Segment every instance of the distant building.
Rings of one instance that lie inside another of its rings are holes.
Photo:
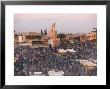
[[[18,35],[18,42],[20,43],[24,43],[26,39],[26,36],[20,35]]]
[[[35,39],[37,40],[32,40],[32,46],[33,48],[44,47],[49,47],[49,46],[46,42],[45,44],[45,40],[41,40]]]
[[[48,44],[49,37],[47,35],[43,35],[41,39],[42,40],[44,41],[44,44]]]
[[[32,41],[37,39],[38,40],[42,39],[41,38],[41,34],[36,32],[27,32],[29,33],[25,34],[26,38],[26,42],[28,43],[32,43]]]
[[[86,35],[87,37],[88,42],[89,41],[96,42],[97,38],[97,32],[96,31],[92,31],[90,32]]]
[[[49,44],[53,47],[55,47],[59,45],[60,43],[60,38],[57,38],[57,31],[55,25],[55,23],[54,23],[51,28],[48,34],[49,38],[48,44]]]
[[[39,33],[33,32],[25,32],[27,33],[22,33],[18,34],[18,42],[21,43],[31,43],[31,40],[36,39],[38,39],[40,35]]]
[[[73,39],[75,40],[73,41],[78,41],[83,42],[87,41],[96,42],[97,38],[97,32],[96,31],[92,31],[86,34],[78,34],[74,35]],[[69,39],[72,39],[71,35],[70,37],[69,35]]]

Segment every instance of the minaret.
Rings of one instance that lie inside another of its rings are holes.
[[[51,39],[57,38],[57,32],[55,26],[55,21],[52,25],[52,26],[50,30],[49,35]]]
[[[54,22],[52,27],[53,31],[53,38],[57,38],[57,32],[55,26],[55,22]]]
[[[55,26],[55,21],[52,25],[50,30],[48,34],[50,38],[53,48],[54,47],[58,44],[59,39],[57,37],[57,32]]]
[[[55,21],[52,26],[52,31],[56,31],[55,25]]]

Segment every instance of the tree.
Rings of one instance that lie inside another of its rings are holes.
[[[63,33],[61,33],[57,35],[58,38],[63,39],[67,36]]]
[[[96,31],[97,31],[97,28],[92,28]]]
[[[44,35],[47,35],[47,29],[44,30]]]
[[[56,36],[61,39],[59,40],[63,43],[65,40],[63,39],[67,36],[63,33],[61,33]]]
[[[41,28],[41,33],[43,36],[43,32]]]

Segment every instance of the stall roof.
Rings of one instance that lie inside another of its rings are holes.
[[[66,50],[62,49],[58,49],[58,52],[64,53],[67,52]]]
[[[48,72],[49,76],[63,76],[64,72],[62,71],[54,72],[56,71],[50,71]]]
[[[80,63],[84,65],[85,66],[87,66],[94,67],[98,65],[90,61],[86,60],[80,60]]]
[[[71,52],[77,52],[75,50],[71,49],[66,49],[66,51]]]

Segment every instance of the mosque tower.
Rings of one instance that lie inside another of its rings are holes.
[[[52,25],[50,30],[48,34],[49,38],[50,38],[49,43],[50,43],[52,47],[54,47],[58,45],[60,40],[61,39],[57,38],[57,32],[55,23],[55,21]]]
[[[51,29],[50,30],[49,35],[50,39],[58,38],[57,37],[57,33],[55,25],[55,21],[52,25]]]

